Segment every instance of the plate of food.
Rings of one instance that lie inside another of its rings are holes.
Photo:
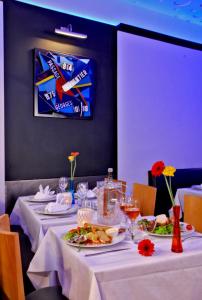
[[[162,215],[158,215],[155,219],[151,220],[148,219],[143,217],[138,222],[139,228],[146,232],[150,235],[160,237],[172,237],[173,235],[173,224],[170,219],[166,217],[167,216],[163,214]],[[182,222],[180,222],[181,234],[181,236],[186,236],[192,234],[195,230],[193,226],[189,224]]]
[[[67,244],[75,247],[90,248],[108,247],[119,243],[125,239],[125,230],[121,228],[100,225],[94,224],[84,224],[84,226],[82,227],[77,227],[73,228],[66,233],[63,237],[63,238]]]

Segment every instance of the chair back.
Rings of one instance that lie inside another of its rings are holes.
[[[0,215],[0,230],[6,231],[10,231],[10,223],[8,214],[2,214],[4,215]]]
[[[154,215],[155,206],[156,200],[156,195],[157,189],[154,187],[142,184],[136,183],[134,183],[133,186],[133,194],[132,192],[133,199],[135,199],[139,200],[140,204],[140,212],[142,216]]]
[[[0,231],[0,290],[2,294],[2,300],[25,300],[24,290],[21,259],[20,252],[19,237],[18,233],[14,232],[4,231]]]
[[[202,233],[202,196],[192,195],[184,195],[184,222],[188,223],[194,226],[196,231]]]

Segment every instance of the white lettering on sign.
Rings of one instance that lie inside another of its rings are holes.
[[[58,71],[57,70],[56,66],[55,65],[52,61],[53,60],[51,60],[47,61],[48,64],[50,69],[52,72],[55,78],[58,79],[61,77]]]
[[[67,101],[63,103],[57,103],[55,104],[55,108],[57,111],[61,109],[66,107],[74,105],[72,103],[72,101]]]
[[[73,69],[73,64],[69,64],[64,62],[63,64],[62,62],[61,68],[64,70],[71,71],[72,72],[74,68]]]
[[[53,91],[45,93],[44,94],[44,98],[45,96],[46,100],[50,100],[55,97],[55,92]]]
[[[71,80],[67,82],[63,85],[62,86],[63,91],[66,92],[72,88],[74,86],[79,83],[79,81],[83,79],[87,74],[87,72],[88,71],[84,70],[80,72],[76,77]]]

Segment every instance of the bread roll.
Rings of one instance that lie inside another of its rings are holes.
[[[156,224],[163,225],[165,225],[169,223],[167,216],[164,214],[160,214],[162,215],[157,215],[156,218]]]

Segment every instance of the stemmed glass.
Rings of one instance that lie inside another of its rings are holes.
[[[133,201],[132,196],[128,201],[124,207],[124,212],[127,216],[130,221],[129,231],[131,235],[131,239],[134,241],[135,234],[136,220],[138,216],[140,213],[140,205],[138,200],[134,200]]]
[[[66,191],[68,184],[68,178],[66,177],[63,177],[59,178],[59,189],[62,193]]]

